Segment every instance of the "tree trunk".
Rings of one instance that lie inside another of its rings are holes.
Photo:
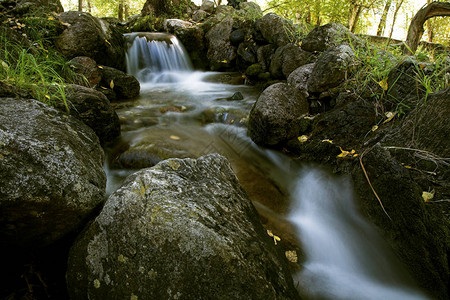
[[[123,22],[124,6],[124,0],[119,0],[118,9],[118,17],[119,21]]]
[[[433,41],[434,31],[433,33],[434,28],[432,20],[427,20],[426,24],[427,28],[428,42],[432,43]],[[432,1],[431,0],[427,0],[427,4],[429,5]]]
[[[419,10],[416,14],[411,21],[408,31],[407,37],[405,42],[405,46],[402,52],[407,55],[414,55],[424,31],[423,25],[428,19],[439,16],[450,16],[450,2],[432,2]]]
[[[386,22],[389,10],[391,6],[392,2],[392,0],[387,0],[378,26],[376,35],[378,36],[382,36],[383,33],[386,26]]]
[[[90,14],[92,11],[91,1],[89,0],[87,1],[88,11]]]
[[[397,16],[398,12],[400,8],[403,3],[404,0],[400,0],[402,1],[396,3],[396,7],[394,12],[392,24],[391,29],[389,35],[388,42],[388,46],[392,37],[393,31]]]
[[[83,1],[84,0],[78,0],[78,11],[82,12],[80,11],[82,11]]]
[[[128,20],[129,16],[129,7],[127,3],[126,2],[124,8],[125,20]]]

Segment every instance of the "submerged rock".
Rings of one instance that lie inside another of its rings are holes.
[[[35,100],[4,98],[0,100],[0,247],[15,246],[38,247],[50,244],[82,226],[104,200],[106,179],[103,169],[103,151],[94,132],[79,120],[66,115]]]
[[[249,135],[256,144],[263,145],[273,146],[297,136],[299,132],[299,124],[298,119],[304,114],[308,113],[309,109],[308,103],[303,93],[299,90],[284,83],[278,83],[267,87],[260,96],[250,112],[248,130]]]
[[[70,253],[67,276],[70,299],[94,299],[117,298],[146,299],[293,299],[299,298],[284,260],[272,240],[263,228],[252,204],[240,186],[227,160],[220,155],[214,154],[196,159],[172,159],[162,162],[154,167],[140,171],[128,177],[124,185],[109,198],[101,213],[76,241]]]

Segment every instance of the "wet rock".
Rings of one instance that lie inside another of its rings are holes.
[[[408,58],[401,62],[389,72],[387,83],[389,88],[388,96],[397,103],[402,103],[407,109],[413,109],[424,96],[425,96],[426,90],[419,81],[420,79],[419,71],[424,75],[431,75],[432,71],[430,67],[423,64],[420,67],[420,63]]]
[[[251,79],[256,79],[263,71],[263,69],[259,63],[255,64],[254,64],[248,67],[245,72],[245,75]]]
[[[248,134],[254,142],[260,145],[273,146],[297,136],[299,131],[299,124],[298,119],[304,114],[308,113],[309,107],[307,100],[299,90],[284,83],[278,83],[267,87],[260,96],[250,112],[249,121]]]
[[[92,88],[94,88],[100,83],[101,77],[101,73],[98,67],[96,62],[92,59],[86,56],[80,56],[76,57],[69,61],[70,66],[74,72],[81,76],[77,79],[77,84],[80,85]]]
[[[232,66],[232,62],[236,57],[236,47],[232,46],[229,38],[233,28],[233,20],[230,16],[224,19],[224,20],[217,24],[208,31],[206,35],[206,38],[208,42],[208,48],[207,57],[212,70],[218,70]]]
[[[256,58],[256,46],[251,42],[245,42],[240,44],[237,50],[237,65],[241,68],[245,68],[245,67],[255,63],[257,61]]]
[[[82,226],[104,200],[106,179],[103,169],[103,151],[94,132],[79,120],[66,115],[35,100],[12,98],[1,98],[0,103],[0,183],[0,244],[1,248],[16,246],[39,247],[53,243]]]
[[[119,119],[106,96],[96,90],[76,85],[70,85],[65,89],[67,102],[72,116],[80,120],[94,130],[102,144],[112,140],[120,135],[120,128]],[[56,107],[65,112],[65,106],[61,103]]]
[[[294,32],[294,28],[292,24],[287,20],[273,13],[270,13],[265,15],[260,19],[257,20],[255,24],[256,28],[259,30],[266,41],[279,47],[283,46],[291,42],[291,38],[290,33]]]
[[[343,25],[339,23],[330,23],[325,25],[314,28],[302,41],[302,45],[301,48],[306,51],[313,52],[317,51],[321,52],[326,50],[330,48],[344,43],[349,44],[351,43],[354,46],[361,44],[361,41],[351,32]]]
[[[298,46],[294,44],[288,44],[278,48],[275,52],[271,61],[270,66],[270,72],[273,78],[287,78],[291,72],[297,68],[310,62],[312,58],[312,54],[308,52],[304,51]]]
[[[78,56],[87,56],[93,59],[99,64],[106,65],[121,70],[125,70],[125,51],[124,53],[125,42],[121,32],[118,31],[116,27],[110,24],[106,20],[95,18],[88,13],[82,12],[70,11],[59,14],[59,16],[62,22],[70,24],[59,37],[55,40],[55,44],[58,50],[62,52],[67,58],[71,59]]]
[[[239,184],[227,160],[220,155],[214,154],[196,159],[173,159],[162,162],[153,168],[140,171],[128,177],[123,186],[109,198],[101,213],[74,244],[69,257],[67,277],[70,299],[102,299],[113,296],[142,299],[207,299],[211,297],[218,299],[298,299],[290,274],[273,241],[262,227],[255,209]]]
[[[102,78],[101,83],[103,87],[110,88],[116,93],[118,99],[130,99],[139,96],[140,90],[140,85],[138,80],[134,76],[113,68],[105,66],[102,66],[101,71]]]
[[[268,44],[260,47],[257,50],[257,57],[258,63],[262,66],[264,70],[268,70],[270,66],[272,59],[273,56],[276,50],[276,46],[272,44]]]
[[[288,84],[289,84],[297,88],[307,94],[304,95],[308,97],[307,91],[308,89],[307,82],[312,73],[315,63],[310,63],[312,64],[307,64],[299,67],[292,72],[290,74],[287,79]]]
[[[163,24],[164,28],[165,31],[168,32],[172,33],[176,31],[177,29],[181,28],[183,29],[188,28],[192,26],[192,23],[178,19],[166,19]]]
[[[226,100],[233,101],[237,101],[242,100],[244,99],[243,95],[239,92],[234,93],[230,98],[229,98]]]
[[[311,75],[310,76],[307,83],[308,87],[308,91],[314,93],[323,92],[329,89],[337,86],[344,81],[347,73],[351,68],[355,57],[352,49],[346,45],[340,45],[326,51],[321,54],[316,62]]]

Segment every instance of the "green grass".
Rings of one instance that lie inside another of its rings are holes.
[[[25,50],[21,45],[12,43],[0,36],[0,44],[2,47],[0,50],[0,80],[15,86],[15,87],[26,90],[35,98],[40,101],[52,106],[62,103],[69,111],[64,90],[65,83],[70,82],[75,78],[75,75],[62,55],[54,50],[47,50],[41,43],[35,43],[33,47]]]

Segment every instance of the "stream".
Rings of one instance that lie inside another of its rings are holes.
[[[167,34],[133,34],[127,35],[129,49],[127,55],[128,72],[137,77],[141,84],[141,94],[136,100],[118,103],[115,107],[121,121],[122,135],[120,140],[108,149],[108,160],[104,167],[108,177],[107,193],[111,194],[119,187],[124,178],[138,169],[152,165],[163,159],[171,157],[197,157],[210,153],[219,153],[228,158],[242,186],[260,213],[264,226],[289,244],[302,249],[304,257],[301,261],[301,270],[293,274],[295,284],[305,299],[429,299],[415,288],[405,271],[373,227],[360,216],[355,206],[351,181],[343,176],[335,177],[318,166],[304,165],[294,161],[282,153],[261,148],[253,143],[247,135],[246,125],[249,111],[261,92],[253,86],[246,86],[240,74],[193,71],[188,57],[175,37]]]

